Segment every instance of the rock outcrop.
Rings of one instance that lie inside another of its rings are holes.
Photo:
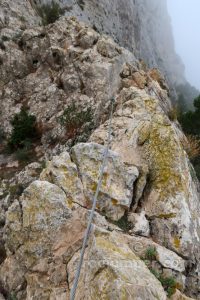
[[[12,127],[10,123],[15,113],[24,107],[37,117],[37,128],[40,133],[40,139],[33,142],[30,164],[26,167],[13,156],[2,152],[0,159],[0,166],[3,174],[0,189],[0,241],[2,241],[0,267],[0,297],[33,300],[60,300],[68,299],[80,254],[81,246],[99,176],[99,170],[107,137],[111,96],[115,98],[111,143],[92,228],[76,295],[76,299],[164,299],[191,299],[200,299],[199,283],[200,267],[200,202],[195,174],[183,146],[184,135],[177,120],[171,117],[171,103],[169,97],[169,89],[161,73],[154,68],[149,70],[129,51],[121,47],[108,36],[102,35],[74,18],[61,17],[58,21],[45,27],[38,26],[21,29],[20,35],[13,39],[17,29],[11,26],[7,32],[3,29],[8,38],[0,52],[1,61],[0,96],[2,129],[7,137],[11,134]],[[3,148],[7,144],[4,139]]]

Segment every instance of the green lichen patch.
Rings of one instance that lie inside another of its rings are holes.
[[[181,155],[184,155],[183,151],[178,142],[176,138],[172,126],[166,126],[162,123],[157,123],[156,120],[152,123],[149,139],[145,144],[145,151],[146,157],[149,162],[153,188],[159,192],[160,196],[160,200],[164,200],[167,198],[175,196],[177,193],[185,191],[186,186],[184,182],[179,169],[181,161]]]

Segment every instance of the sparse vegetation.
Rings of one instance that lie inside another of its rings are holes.
[[[0,126],[0,144],[4,141],[5,137],[5,135],[4,131]]]
[[[23,15],[19,17],[20,21],[24,23],[25,21],[26,23],[26,19]]]
[[[4,51],[6,50],[6,46],[4,44],[3,40],[0,39],[0,49]]]
[[[188,138],[188,142],[185,143],[185,148],[190,158],[192,163],[194,166],[198,179],[200,179],[200,94],[198,97],[194,99],[194,106],[195,110],[193,111],[181,112],[179,116],[179,121],[184,131]]]
[[[128,220],[127,214],[126,214],[123,216],[118,221],[114,221],[113,223],[120,228],[125,232],[128,232],[131,228],[131,224]]]
[[[175,278],[173,277],[166,277],[164,276],[160,273],[155,270],[156,269],[150,268],[151,273],[160,281],[164,289],[167,293],[167,296],[170,297],[175,293],[177,287],[177,283]]]
[[[87,135],[90,133],[94,125],[93,120],[93,113],[91,107],[89,107],[84,110],[80,111],[80,109],[73,103],[67,107],[64,111],[62,115],[59,119],[60,124],[66,128],[66,131],[67,139],[75,139],[82,134]]]
[[[151,261],[156,260],[156,251],[155,247],[148,247],[145,254],[145,259],[146,259]]]
[[[8,146],[11,151],[14,151],[18,149],[27,149],[31,147],[32,141],[38,137],[38,135],[36,127],[36,117],[33,115],[29,115],[27,111],[23,107],[20,112],[16,114],[15,115],[13,119],[11,120],[11,124],[13,127],[11,135],[8,141]]]
[[[8,300],[17,300],[16,294],[14,292],[10,292],[12,293],[8,296]]]
[[[29,114],[23,107],[20,112],[16,114],[15,115],[11,121],[11,123],[13,127],[11,134],[7,142],[7,145],[5,151],[8,153],[14,153],[15,156],[17,160],[24,162],[26,162],[30,160],[33,154],[33,143],[37,142],[40,137],[39,132],[36,125],[36,116]]]
[[[193,135],[195,135],[200,138],[200,94],[198,97],[194,99],[194,105],[195,109],[196,110],[192,111],[191,110],[180,114],[179,120],[185,133]]]
[[[24,189],[24,187],[20,184],[17,184],[9,186],[8,190],[12,199],[14,199],[16,197],[18,198],[23,193]]]
[[[200,141],[196,136],[192,135],[186,135],[187,140],[183,140],[183,146],[188,155],[191,161],[192,160],[193,160],[199,157],[200,155]]]
[[[30,160],[31,154],[30,148],[25,148],[25,147],[22,149],[18,149],[15,153],[15,155],[16,159],[22,162],[28,162]]]
[[[39,14],[42,20],[42,23],[44,26],[55,22],[64,12],[63,9],[61,9],[60,5],[54,1],[51,1],[51,3],[41,5],[41,6],[37,8]]]
[[[1,40],[5,42],[10,40],[10,38],[8,36],[4,35],[0,38],[3,39]]]
[[[177,287],[177,283],[175,278],[171,276],[172,277],[165,276],[159,271],[153,267],[155,265],[152,263],[156,261],[156,248],[151,246],[152,247],[148,247],[145,253],[145,256],[141,258],[149,269],[150,271],[161,283],[169,298],[170,297],[175,293]]]

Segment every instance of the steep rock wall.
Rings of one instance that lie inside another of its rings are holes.
[[[185,292],[194,299],[199,299],[199,197],[195,175],[184,148],[184,136],[176,119],[171,118],[171,105],[168,88],[161,73],[156,69],[148,69],[136,59],[132,53],[121,47],[110,38],[95,31],[74,18],[62,17],[55,23],[46,27],[31,27],[23,30],[16,40],[11,37],[18,29],[11,29],[7,34],[8,38],[5,42],[5,49],[0,52],[3,63],[0,67],[2,73],[0,101],[2,109],[1,121],[8,136],[11,130],[10,121],[15,113],[25,106],[32,114],[36,115],[41,134],[41,141],[32,144],[35,155],[32,159],[39,162],[27,166],[19,172],[17,168],[11,179],[1,180],[0,199],[1,216],[0,229],[1,251],[0,280],[1,292],[6,297],[15,296],[19,300],[41,299],[59,300],[69,298],[84,232],[98,179],[98,172],[104,147],[108,126],[107,122],[111,97],[115,95],[115,103],[112,130],[112,140],[95,215],[93,230],[90,237],[76,299],[96,299],[96,295],[109,299],[134,299],[139,297],[145,300],[166,299],[170,293],[174,293],[174,299],[188,298],[180,294]],[[4,162],[1,166],[2,173],[9,168],[9,158],[15,167],[17,162],[3,152],[0,157]],[[91,112],[82,124],[75,122],[89,107]],[[70,114],[63,124],[60,119],[65,110],[70,108]],[[173,286],[171,291],[165,284],[161,285],[162,280],[169,280]],[[50,158],[46,164],[42,163],[46,158]],[[12,66],[10,62],[10,53],[12,53]]]
[[[138,59],[142,59],[147,63],[149,67],[158,67],[166,77],[172,88],[173,86],[185,83],[184,72],[184,66],[181,60],[175,52],[171,23],[167,8],[167,0],[118,0],[112,1],[102,0],[104,1],[90,0],[77,1],[69,0],[59,1],[64,7],[67,6],[66,15],[76,15],[79,19],[84,21],[95,27],[99,31],[110,35],[118,43],[122,46],[132,51]]]
[[[181,60],[175,52],[173,37],[170,19],[167,10],[167,0],[120,0],[110,1],[104,0],[100,1],[96,0],[56,0],[64,9],[66,16],[75,16],[80,20],[85,22],[91,25],[101,33],[105,33],[111,36],[117,43],[133,52],[138,59],[142,59],[150,67],[158,67],[166,77],[171,89],[173,96],[175,92],[174,88],[176,85],[185,84],[186,82],[184,75],[184,66]],[[39,0],[19,1],[11,2],[2,0],[1,6],[3,7],[0,17],[3,22],[7,22],[7,26],[19,24],[20,25],[23,18],[27,24],[39,23],[37,8],[45,3],[50,3],[50,0]]]

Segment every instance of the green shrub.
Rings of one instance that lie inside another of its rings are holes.
[[[157,255],[155,247],[150,247],[146,250],[145,257],[146,259],[152,261],[152,260],[156,260],[156,253]]]
[[[152,268],[150,268],[150,272],[159,280],[160,276],[159,272],[156,270]]]
[[[175,293],[177,284],[175,278],[173,277],[163,277],[161,274],[159,280],[160,281],[164,289],[167,293],[168,297],[170,297]]]
[[[0,39],[0,49],[4,51],[6,50],[6,46],[5,46],[3,41]],[[2,59],[2,58],[1,57],[1,59]]]
[[[49,4],[45,4],[39,7],[38,8],[38,12],[40,16],[42,19],[42,23],[44,26],[55,22],[64,12],[60,7],[59,4],[54,1],[53,1]]]
[[[73,139],[75,138],[82,133],[86,134],[85,135],[89,134],[94,125],[93,118],[93,113],[91,107],[89,107],[85,110],[84,111],[80,111],[78,107],[74,103],[70,105],[64,110],[64,111],[62,115],[59,119],[60,124],[66,128],[67,132],[67,138],[69,139]]]
[[[26,150],[31,147],[32,142],[36,137],[37,139],[38,135],[36,127],[36,117],[33,115],[29,115],[27,111],[26,110],[22,108],[20,112],[16,114],[12,120],[11,119],[11,124],[13,127],[11,135],[8,141],[8,147],[11,151],[12,152],[18,149],[21,149],[26,148]]]
[[[114,221],[113,223],[124,231],[127,232],[131,229],[131,224],[128,220],[128,217],[126,213],[125,215],[121,217],[118,221]]]
[[[1,38],[3,42],[4,41],[5,42],[10,40],[11,39],[7,36],[3,35]]]
[[[4,131],[0,126],[0,144],[4,141],[5,137],[5,135]]]
[[[179,117],[179,121],[185,133],[198,136],[199,138],[200,136],[200,94],[198,97],[194,99],[194,106],[195,110],[193,111],[191,111],[191,110],[184,113],[181,113]]]
[[[28,162],[30,160],[31,156],[31,155],[30,151],[25,148],[21,148],[23,149],[19,149],[15,152],[15,156],[18,161],[24,162]]]
[[[26,19],[23,15],[19,17],[20,21],[24,23],[25,21],[26,23]]]
[[[17,300],[17,297],[15,292],[10,292],[12,293],[8,296],[8,300]]]
[[[188,135],[193,136],[193,142],[189,141],[189,138],[188,140],[190,148],[189,149],[191,154],[191,148],[192,150],[192,154],[195,153],[195,155],[193,155],[190,158],[196,172],[197,177],[200,181],[200,155],[199,151],[200,139],[200,94],[198,97],[194,99],[194,106],[195,110],[193,111],[182,112],[179,117],[179,121],[185,134]]]
[[[8,190],[12,199],[14,199],[16,197],[18,198],[23,193],[24,189],[24,187],[20,184],[17,184],[9,186]]]
[[[175,293],[177,285],[176,279],[173,277],[164,277],[161,273],[157,272],[158,271],[152,268],[150,268],[151,273],[160,281],[164,289],[167,293],[167,296],[170,297]]]

